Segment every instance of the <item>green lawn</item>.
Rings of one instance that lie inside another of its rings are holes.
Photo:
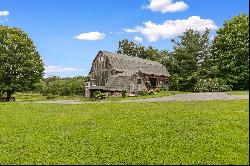
[[[154,98],[166,96],[170,96],[178,94],[186,94],[191,92],[187,92],[173,91],[162,91],[158,93],[156,91],[154,95],[139,96],[133,97],[128,97],[124,98],[120,96],[116,97],[109,97],[106,99],[105,100],[109,101],[113,101],[128,100],[134,100],[141,99]]]
[[[0,103],[0,164],[207,164],[249,164],[249,100],[240,100],[238,101],[175,102],[143,103],[109,103],[74,105],[21,104],[9,103]]]
[[[226,94],[233,95],[249,95],[249,91],[230,91],[225,93],[228,93]]]

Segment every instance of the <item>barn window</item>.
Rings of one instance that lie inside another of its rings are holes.
[[[141,79],[137,79],[137,84],[141,84]]]

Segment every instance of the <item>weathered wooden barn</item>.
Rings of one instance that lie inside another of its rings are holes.
[[[137,94],[141,91],[148,90],[158,87],[163,87],[167,89],[170,77],[170,74],[164,66],[158,62],[143,59],[129,56],[121,54],[116,54],[104,51],[100,51],[97,55],[93,61],[91,69],[89,73],[90,80],[87,83],[86,81],[85,96],[90,98],[94,91],[108,92],[111,94],[125,90],[126,90],[128,94]]]

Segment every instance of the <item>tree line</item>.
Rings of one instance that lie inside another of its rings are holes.
[[[44,78],[37,83],[35,83],[33,89],[32,87],[32,91],[37,92],[45,96],[53,95],[62,96],[69,96],[78,95],[83,96],[85,92],[85,83],[88,79],[88,77],[80,76],[70,78],[72,77],[61,78],[56,76],[54,76],[52,77]]]

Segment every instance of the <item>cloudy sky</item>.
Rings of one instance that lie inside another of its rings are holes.
[[[176,0],[0,0],[0,24],[10,26],[19,27],[29,34],[29,35],[35,43],[46,65],[46,76],[51,76],[55,75],[63,77],[68,76],[87,75],[90,69],[92,61],[99,50],[104,50],[114,52],[118,49],[118,41],[126,38],[146,46],[151,45],[159,49],[166,49],[171,51],[172,47],[171,39],[180,35],[188,28],[192,28],[202,32],[207,28],[211,28],[211,39],[215,34],[216,30],[222,26],[224,21],[242,13],[249,14],[248,8],[249,2],[248,0]]]

